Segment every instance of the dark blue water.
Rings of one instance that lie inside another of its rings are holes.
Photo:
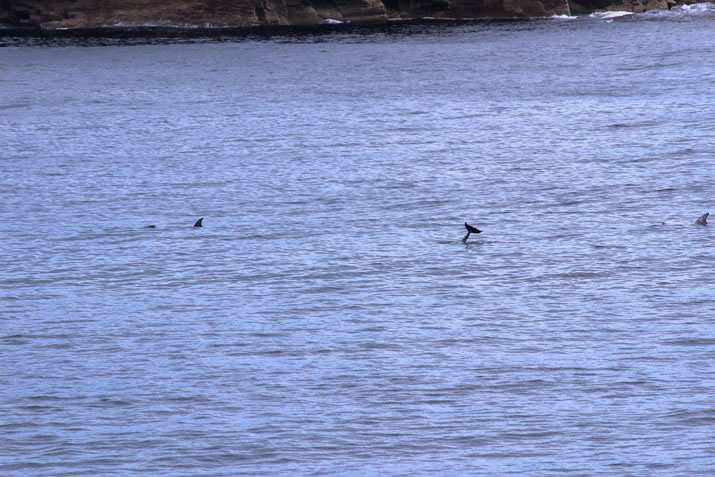
[[[715,211],[715,26],[711,4],[687,10],[617,19],[592,18],[391,28],[384,31],[261,39],[235,38],[127,42],[88,40],[7,40],[0,52],[0,472],[3,476],[116,475],[711,475],[715,466],[715,225],[692,225],[701,214]],[[484,231],[462,244],[465,220]],[[202,216],[204,228],[191,227]]]

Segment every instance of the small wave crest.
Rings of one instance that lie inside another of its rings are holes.
[[[590,18],[601,19],[606,19],[606,20],[629,15],[633,15],[633,12],[623,11],[605,11],[603,12],[595,12],[589,15]]]

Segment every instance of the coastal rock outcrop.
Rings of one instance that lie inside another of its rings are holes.
[[[599,10],[622,10],[640,12],[649,9],[666,9],[678,0],[101,0],[0,0],[0,22],[7,25],[40,28],[49,30],[63,28],[97,28],[119,26],[249,27],[271,25],[311,25],[336,22],[367,23],[381,23],[393,19],[418,19],[422,18],[451,19],[521,18],[593,12]]]

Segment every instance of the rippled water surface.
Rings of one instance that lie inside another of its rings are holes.
[[[112,475],[711,475],[715,466],[714,225],[692,225],[701,214],[715,211],[715,23],[706,8],[701,15],[639,15],[622,21],[594,18],[507,23],[391,27],[375,31],[290,36],[148,41],[3,39],[0,74],[0,473],[5,476]],[[465,220],[484,231],[462,244]]]

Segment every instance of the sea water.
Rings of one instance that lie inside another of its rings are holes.
[[[216,34],[35,38],[4,36],[0,53],[0,471],[3,476],[118,475],[712,475],[715,468],[715,225],[692,225],[700,215],[715,211],[715,22],[711,3],[695,8],[617,18],[558,18],[523,22],[407,24],[274,36]],[[483,230],[463,243],[465,221]]]

